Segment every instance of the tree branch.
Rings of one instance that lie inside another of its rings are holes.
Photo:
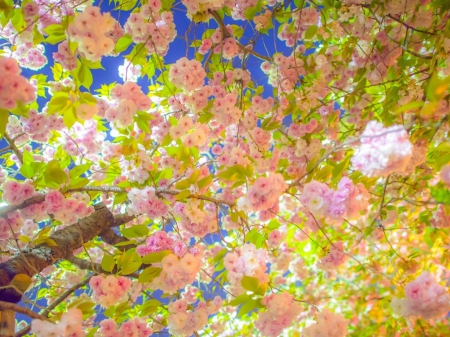
[[[47,318],[37,313],[36,313],[29,309],[12,303],[0,301],[0,311],[8,310],[12,310],[12,311],[23,314],[35,319],[47,320]]]
[[[58,306],[61,303],[76,290],[84,286],[89,282],[93,275],[90,275],[84,280],[74,285],[68,289],[62,294],[53,302],[45,309],[41,311],[40,316],[41,314],[44,318],[42,319],[46,319],[52,310]],[[20,337],[26,334],[30,331],[31,327],[31,325],[29,324],[17,333],[16,333],[15,337]]]
[[[22,295],[9,285],[15,276],[19,274],[25,274],[31,277],[40,272],[45,268],[53,264],[60,259],[65,259],[72,255],[73,251],[100,234],[107,229],[120,224],[120,221],[116,220],[108,208],[104,204],[95,205],[95,212],[85,218],[81,219],[75,224],[66,227],[53,233],[50,237],[58,246],[50,246],[45,243],[30,247],[4,263],[0,263],[0,296],[4,301],[14,303],[20,301]]]
[[[21,209],[26,208],[26,207],[36,203],[40,203],[45,201],[45,195],[43,194],[39,194],[34,196],[27,199],[20,204],[16,205],[11,205],[0,208],[0,217],[5,217],[8,213]]]
[[[3,135],[3,136],[7,141],[8,142],[10,147],[14,153],[15,153],[19,160],[22,165],[23,163],[23,155],[17,147],[14,142],[14,140],[9,137],[6,132]]]
[[[410,25],[390,14],[389,14],[386,16],[397,22],[403,25],[408,28],[417,32],[432,35],[438,35],[438,34],[431,32],[426,31],[424,30],[418,29]]]

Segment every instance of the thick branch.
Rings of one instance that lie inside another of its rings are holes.
[[[32,318],[37,319],[46,320],[46,317],[34,312],[31,310],[15,304],[7,302],[0,301],[0,311],[9,310],[26,315]]]
[[[57,246],[49,246],[46,244],[40,244],[20,253],[6,262],[0,264],[0,297],[5,301],[14,303],[20,301],[22,295],[12,287],[8,287],[14,277],[19,274],[25,274],[31,277],[40,272],[60,259],[65,259],[72,256],[73,251],[111,227],[120,224],[114,217],[107,207],[101,204],[95,206],[95,212],[89,216],[80,220],[75,224],[58,231],[49,237],[56,242]]]

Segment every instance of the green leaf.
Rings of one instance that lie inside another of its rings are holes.
[[[347,168],[350,162],[350,156],[347,156],[343,161],[338,164],[333,168],[332,173],[333,180],[337,181],[341,179],[343,173]]]
[[[311,39],[316,35],[318,28],[316,25],[311,25],[313,26],[308,27],[308,29],[306,30],[304,35],[305,39]]]
[[[175,184],[175,187],[180,190],[182,190],[186,189],[190,187],[191,183],[189,180],[190,179],[184,179],[180,181]]]
[[[63,121],[66,127],[69,129],[75,124],[77,120],[76,117],[75,113],[75,109],[72,105],[72,108],[65,111],[63,117]]]
[[[182,191],[175,196],[175,199],[179,201],[182,200],[184,200],[191,195],[191,192],[188,190],[184,190]]]
[[[149,234],[149,230],[147,226],[148,225],[134,225],[130,227],[122,229],[121,231],[122,235],[129,239],[147,236]]]
[[[58,114],[62,114],[72,103],[67,93],[58,93],[53,96],[48,104],[47,114],[51,115],[56,113]]]
[[[83,86],[87,89],[89,89],[93,82],[93,78],[91,70],[85,65],[82,62],[79,66],[78,71],[78,78],[82,86]]]
[[[213,179],[213,177],[212,175],[208,175],[207,177],[201,179],[197,182],[197,186],[201,189],[206,186],[207,186],[212,183]]]
[[[225,305],[230,306],[237,306],[248,301],[249,300],[251,300],[251,296],[247,294],[243,294],[236,297]]]
[[[44,172],[44,179],[47,184],[49,184],[49,187],[59,187],[60,184],[62,184],[67,181],[67,177],[66,173],[62,170],[58,161],[56,160],[51,160],[47,165]]]
[[[115,265],[115,260],[110,255],[106,254],[104,254],[101,264],[102,269],[108,272],[111,272],[113,269]]]
[[[131,262],[123,265],[120,271],[120,273],[123,275],[127,275],[131,274],[135,272],[139,269],[142,264],[141,262]]]
[[[128,197],[127,198],[127,193],[116,193],[115,198],[114,196],[114,201],[113,205],[121,204],[126,201]]]
[[[244,275],[241,281],[241,284],[244,289],[254,292],[258,289],[259,285],[259,281],[256,278],[245,275]]]
[[[162,268],[156,267],[149,267],[145,269],[144,269],[140,275],[139,274],[138,282],[140,283],[144,283],[151,282],[152,280],[160,275],[162,271]]]
[[[69,189],[75,189],[85,187],[90,181],[89,179],[82,177],[77,177],[72,179],[71,178],[69,185]]]
[[[159,307],[163,305],[161,302],[155,299],[152,299],[148,300],[140,306],[139,317],[149,316],[149,314],[151,314],[156,311]]]
[[[20,173],[26,178],[29,179],[33,177],[34,176],[34,172],[33,168],[29,165],[24,163],[21,167],[20,169]]]
[[[56,44],[66,39],[65,30],[61,24],[52,24],[45,28],[44,30],[48,35],[46,39],[45,40],[46,43],[52,44]]]
[[[128,34],[126,34],[118,40],[115,47],[115,51],[118,53],[125,51],[131,44],[133,42],[131,36]]]
[[[269,230],[273,230],[278,229],[281,225],[278,221],[274,220],[271,220],[267,226],[267,227]]]
[[[7,110],[0,108],[0,135],[2,135],[5,133],[7,124],[8,122],[9,117],[9,113]]]
[[[437,203],[439,203],[449,205],[450,203],[450,191],[449,189],[445,189],[431,188],[431,195]]]
[[[239,318],[247,314],[251,311],[257,308],[264,308],[260,300],[252,299],[250,300],[249,300],[242,305],[239,310],[237,316]]]
[[[172,252],[169,250],[163,250],[165,251],[153,252],[152,253],[145,255],[142,259],[143,263],[148,264],[161,262],[164,257],[171,254]]]
[[[71,169],[69,173],[71,179],[72,178],[78,177],[80,176],[84,173],[89,170],[92,165],[91,163],[87,163],[87,164],[78,165]]]
[[[202,114],[201,114],[197,121],[202,124],[205,124],[209,122],[214,116],[212,113],[207,112]]]

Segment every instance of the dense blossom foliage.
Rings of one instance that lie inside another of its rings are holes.
[[[0,0],[0,318],[7,321],[6,309],[26,315],[0,324],[0,336],[72,337],[227,336],[375,337],[450,336],[450,277],[450,2],[446,0],[213,0],[53,0],[25,1]]]

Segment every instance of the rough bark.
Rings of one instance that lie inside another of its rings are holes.
[[[15,312],[12,310],[2,310],[4,311],[0,311],[0,337],[14,337],[15,327]]]
[[[109,228],[122,224],[127,217],[122,217],[115,219],[113,215],[105,205],[101,204],[95,206],[95,212],[89,216],[80,220],[77,223],[57,231],[49,237],[56,242],[57,246],[49,246],[46,244],[37,245],[21,252],[17,255],[4,263],[0,263],[0,300],[13,303],[20,301],[22,294],[12,287],[7,287],[16,275],[21,274],[25,274],[31,277],[40,272],[45,268],[53,264],[60,259],[66,259],[73,255],[73,251],[102,233]]]

